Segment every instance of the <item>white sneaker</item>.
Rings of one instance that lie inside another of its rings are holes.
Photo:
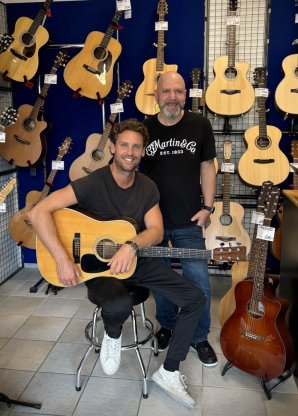
[[[106,332],[104,332],[104,336],[102,342],[100,353],[100,360],[102,368],[105,374],[112,375],[116,373],[118,369],[120,364],[121,352],[121,345],[122,333],[119,338],[115,339],[116,338],[110,338]]]
[[[195,406],[195,402],[192,397],[188,394],[187,389],[185,382],[185,376],[181,375],[180,371],[171,372],[164,369],[162,365],[152,376],[153,381],[163,389],[167,393],[174,398],[174,399],[187,407],[192,408]]]

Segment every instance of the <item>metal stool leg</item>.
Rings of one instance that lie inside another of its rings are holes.
[[[132,324],[133,332],[135,347],[135,351],[141,368],[143,379],[143,396],[144,398],[148,398],[147,376],[147,375],[146,371],[142,357],[140,353],[139,347],[138,332],[137,327],[136,316],[134,308],[133,307],[131,312],[132,320]],[[145,318],[145,315],[142,315],[142,319]]]

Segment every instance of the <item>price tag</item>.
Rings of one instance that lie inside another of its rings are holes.
[[[160,22],[155,22],[155,31],[159,31],[159,30],[163,31],[167,31],[168,29],[168,22],[166,21],[158,21]]]
[[[233,25],[240,26],[240,16],[227,16],[227,26]]]
[[[44,83],[49,84],[57,84],[57,75],[55,74],[45,74],[44,81]]]
[[[235,164],[233,163],[222,163],[221,166],[221,172],[234,173],[235,169]]]
[[[1,131],[0,132],[0,143],[5,143],[6,137],[6,133]]]
[[[252,214],[252,218],[251,223],[253,224],[257,224],[262,225],[264,221],[264,213],[262,212],[253,211]]]
[[[130,19],[132,16],[132,11],[131,9],[129,10],[125,10],[124,15],[124,19]]]
[[[267,241],[272,241],[274,240],[275,228],[273,227],[258,225],[257,234],[257,239],[259,239]]]
[[[189,91],[189,97],[192,98],[199,97],[197,98],[202,98],[203,92],[203,90],[198,88],[191,88]]]
[[[297,169],[298,171],[298,163],[290,163],[290,172],[295,172],[296,173],[295,169]]]
[[[295,14],[295,23],[298,23],[298,14]]]
[[[255,97],[268,97],[269,93],[269,90],[266,88],[255,88]]]
[[[64,161],[58,161],[54,160],[56,161],[52,161],[52,170],[64,170]]]
[[[113,113],[119,113],[124,112],[123,103],[121,102],[117,102],[110,105],[110,112]]]
[[[6,211],[6,203],[0,203],[0,213],[5,213]]]
[[[117,10],[120,11],[130,10],[131,8],[131,4],[130,0],[117,0]]]

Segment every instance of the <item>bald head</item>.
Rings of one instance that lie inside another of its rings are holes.
[[[157,89],[162,88],[163,84],[167,84],[169,83],[178,85],[179,84],[181,88],[185,89],[185,83],[183,77],[178,73],[173,71],[169,71],[160,75],[157,82]]]

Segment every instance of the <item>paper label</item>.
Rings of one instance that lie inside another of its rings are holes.
[[[234,173],[235,169],[235,164],[233,163],[222,163],[221,166],[221,172]]]
[[[47,84],[57,84],[57,74],[45,74],[44,79],[44,83]]]
[[[131,4],[130,0],[117,0],[117,10],[119,11],[123,11],[130,10],[131,8]]]
[[[0,132],[0,143],[5,143],[6,137],[6,133],[1,131]]]
[[[0,203],[0,213],[5,213],[6,211],[6,203]]]
[[[269,90],[266,88],[255,88],[255,97],[268,97],[269,93]]]
[[[159,31],[159,30],[163,31],[167,31],[168,29],[168,22],[166,21],[158,21],[160,22],[155,22],[155,31]]]
[[[117,102],[110,105],[110,112],[113,113],[119,113],[124,112],[123,103],[121,102]]]
[[[233,25],[240,26],[240,16],[228,16],[227,19],[227,26]]]
[[[189,91],[189,97],[192,98],[202,98],[203,92],[203,90],[198,88],[191,88]]]
[[[268,241],[272,241],[274,240],[275,228],[273,227],[258,225],[257,234],[257,238],[263,240]]]
[[[262,212],[253,211],[252,213],[252,217],[251,222],[253,224],[257,224],[262,225],[264,221],[264,213]]]
[[[56,161],[52,161],[52,170],[64,170],[64,161],[58,161],[54,160]]]

